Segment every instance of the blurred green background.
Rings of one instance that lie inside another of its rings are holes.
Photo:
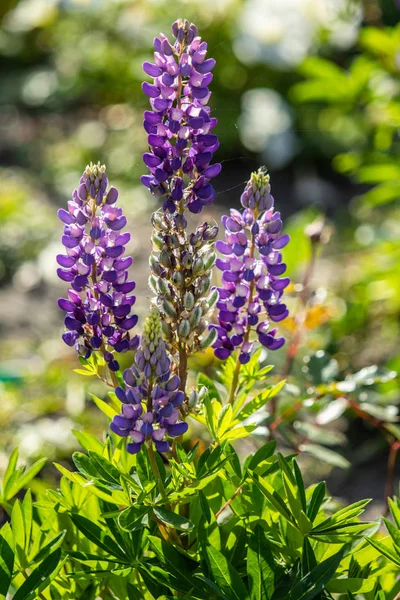
[[[312,270],[304,333],[290,373],[288,390],[281,400],[283,412],[300,397],[304,407],[288,419],[289,429],[281,432],[281,444],[301,450],[309,441],[333,446],[330,466],[314,460],[310,467],[322,476],[330,475],[333,492],[350,500],[372,495],[382,499],[387,458],[388,436],[347,409],[315,422],[315,414],[338,399],[338,389],[320,405],[311,399],[310,384],[348,381],[351,374],[371,365],[354,397],[375,420],[386,423],[398,440],[398,385],[393,373],[400,367],[399,332],[400,298],[399,258],[400,254],[400,142],[398,132],[400,117],[400,5],[392,0],[137,0],[2,0],[0,11],[0,400],[0,471],[16,444],[28,462],[41,455],[64,460],[78,444],[70,430],[84,427],[101,436],[106,422],[89,398],[88,391],[104,396],[101,385],[71,372],[79,365],[73,353],[61,343],[62,315],[55,304],[65,287],[55,278],[55,255],[61,248],[57,208],[64,206],[89,160],[106,162],[110,182],[117,187],[132,231],[133,276],[137,280],[138,314],[147,310],[149,294],[146,287],[150,229],[149,217],[157,204],[139,184],[146,139],[141,123],[148,102],[141,91],[141,63],[152,58],[152,39],[161,31],[169,35],[171,22],[182,16],[195,22],[216,61],[210,106],[217,117],[221,145],[217,157],[225,167],[216,184],[218,193],[214,207],[203,218],[216,220],[229,206],[238,207],[241,190],[250,172],[263,163],[269,168],[275,200],[293,240],[284,253],[294,282],[291,305],[293,315],[300,308],[296,297],[310,261],[311,244],[304,230],[311,223],[324,219],[323,245]],[[285,371],[284,349],[267,360],[276,364],[276,375]],[[212,359],[208,353],[193,366],[209,370]],[[331,443],[321,426],[333,422]],[[297,323],[289,320],[285,325],[289,339]],[[317,369],[313,382],[308,364]],[[260,427],[259,436],[268,435],[267,427]]]

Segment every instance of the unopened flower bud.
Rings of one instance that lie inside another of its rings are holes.
[[[183,257],[182,262],[183,266],[185,269],[186,270],[190,269],[192,265],[192,260],[191,256],[188,253]]]
[[[157,281],[157,285],[159,294],[164,295],[170,294],[169,293],[169,286],[168,282],[164,279],[160,277]]]
[[[153,244],[153,248],[156,250],[160,250],[165,246],[163,237],[159,233],[153,232],[151,239]]]
[[[206,334],[204,335],[200,341],[200,347],[203,349],[213,345],[217,338],[218,334],[217,335],[217,330],[214,328],[208,330]]]
[[[202,258],[200,257],[196,259],[195,260],[193,267],[193,273],[195,274],[199,274],[204,268],[204,262]]]
[[[167,300],[164,300],[162,303],[162,307],[166,315],[171,318],[176,318],[177,316],[176,310],[175,309],[172,303]]]
[[[193,328],[197,327],[200,322],[201,316],[202,318],[202,312],[200,307],[196,306],[191,312],[189,316],[189,321],[192,328]]]
[[[152,274],[152,275],[149,276],[148,280],[148,284],[150,288],[151,291],[155,294],[159,293],[158,292],[158,278]]]
[[[206,300],[210,310],[214,307],[217,302],[219,298],[219,293],[218,288],[214,287],[209,295]]]
[[[163,250],[160,254],[159,259],[160,264],[166,268],[170,268],[171,266],[171,260],[170,256],[167,251]]]
[[[198,399],[198,394],[196,390],[192,390],[189,395],[188,401],[190,409],[191,408],[195,408],[198,402],[199,398]]]
[[[186,310],[190,310],[193,308],[195,301],[195,300],[194,296],[192,292],[186,292],[184,296],[184,306]]]
[[[184,284],[184,278],[183,274],[179,271],[175,271],[172,276],[171,281],[172,279],[173,284],[179,288],[182,288]]]
[[[210,252],[204,260],[204,267],[205,271],[210,271],[212,267],[213,267],[216,259],[216,254],[213,250],[212,252]]]
[[[179,323],[178,330],[178,334],[180,338],[185,338],[189,336],[191,330],[190,325],[188,320],[184,319],[181,319],[183,320]]]

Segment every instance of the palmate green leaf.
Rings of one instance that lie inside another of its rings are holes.
[[[249,594],[239,574],[227,560],[223,554],[211,546],[206,546],[204,550],[208,564],[214,580],[219,588],[225,593],[226,600],[245,600],[249,599]]]
[[[238,454],[230,443],[227,443],[224,448],[224,452],[227,457],[228,455],[230,459],[226,466],[226,472],[229,478],[234,477],[238,478],[238,480],[242,481],[242,470],[240,460]]]
[[[218,587],[215,583],[208,578],[206,577],[202,574],[196,574],[194,579],[197,579],[203,583],[205,583],[212,591],[216,593],[217,597],[217,598],[221,598],[224,599],[225,597],[224,593]],[[173,600],[172,598],[169,600]]]
[[[27,564],[25,549],[26,539],[24,522],[23,513],[22,509],[21,502],[17,499],[14,504],[11,515],[11,524],[15,546],[16,554],[21,565],[24,568]]]
[[[104,457],[96,452],[89,451],[89,457],[92,463],[95,467],[99,475],[98,476],[109,484],[113,484],[121,487],[120,481],[121,475],[118,469],[109,461]]]
[[[52,539],[42,548],[40,550],[30,563],[32,565],[44,560],[45,557],[56,550],[61,547],[63,541],[67,530],[64,529]]]
[[[349,525],[358,524],[350,521],[360,515],[364,510],[366,506],[370,503],[370,499],[365,499],[352,504],[338,511],[313,528],[311,534],[315,534],[329,532],[334,528],[344,525]]]
[[[220,459],[224,452],[225,444],[218,444],[212,451],[208,448],[203,452],[198,461],[196,468],[197,479],[208,476],[216,470],[219,470],[224,463],[232,458],[228,455],[227,457]]]
[[[16,447],[11,454],[9,460],[6,470],[4,474],[2,486],[2,497],[8,482],[12,476],[15,472],[16,466],[17,464],[19,451]]]
[[[307,515],[311,522],[313,522],[317,516],[320,509],[324,501],[326,493],[326,486],[325,482],[320,482],[313,491],[307,510]]]
[[[152,598],[164,598],[169,591],[168,586],[170,582],[164,569],[154,564],[142,562],[139,566],[138,570],[144,582],[146,591],[147,591],[151,594]]]
[[[145,527],[149,524],[149,514],[152,508],[148,506],[132,506],[119,513],[118,522],[121,528],[126,531],[131,532],[139,530]]]
[[[82,376],[91,377],[96,376],[96,373],[91,370],[92,369],[86,368],[88,369],[74,369],[73,371],[78,374]]]
[[[62,465],[54,462],[54,466],[69,480],[78,485],[85,490],[107,502],[113,503],[114,505],[128,506],[129,500],[124,492],[117,490],[115,490],[109,493],[100,488],[98,484],[95,485],[95,481],[88,481],[77,472],[71,472]]]
[[[211,510],[207,499],[203,491],[199,489],[198,495],[200,504],[202,511],[202,513],[207,523],[211,523],[212,516],[211,514]]]
[[[275,385],[268,388],[262,392],[245,405],[238,413],[236,417],[239,421],[243,421],[253,414],[267,403],[271,399],[277,395],[282,389],[286,383],[286,380],[282,380],[282,381]]]
[[[286,519],[291,522],[295,522],[291,513],[288,509],[286,504],[282,497],[265,481],[258,477],[255,473],[249,472],[250,475],[259,489],[273,507]]]
[[[211,513],[211,519],[210,524],[206,522],[204,515],[201,516],[198,525],[198,540],[199,544],[203,547],[210,545],[217,549],[217,550],[221,550],[221,537],[220,528],[215,517],[213,513]]]
[[[222,439],[224,435],[227,431],[233,425],[232,420],[233,422],[233,412],[232,407],[229,403],[223,407],[218,416],[216,428],[217,440]]]
[[[387,519],[385,517],[383,520],[394,543],[397,548],[396,549],[400,554],[400,530],[392,523]]]
[[[188,463],[177,463],[174,459],[170,459],[169,463],[172,468],[173,476],[174,478],[178,475],[174,472],[176,471],[186,479],[193,481],[197,480],[194,471],[194,467]]]
[[[94,436],[88,433],[75,430],[72,430],[73,435],[74,435],[82,447],[87,451],[91,450],[101,454],[103,450],[103,444]]]
[[[274,559],[263,529],[258,524],[253,533],[249,538],[247,556],[247,571],[249,583],[249,596],[250,600],[269,600],[272,596],[275,587],[274,582],[275,578],[274,571]]]
[[[25,545],[24,547],[25,555],[28,556],[29,549],[31,540],[32,526],[33,513],[32,498],[31,490],[29,488],[25,495],[21,505],[25,536]]]
[[[240,439],[247,437],[254,431],[257,429],[258,425],[254,424],[250,424],[248,425],[239,427],[235,427],[226,432],[222,437],[220,441],[226,441]]]
[[[296,584],[293,587],[289,592],[287,596],[287,600],[310,600],[319,594],[334,575],[343,557],[343,548],[339,552],[325,560],[315,567]]]
[[[237,566],[240,562],[244,560],[247,546],[247,532],[242,520],[237,519],[237,525],[234,525],[227,538],[224,549],[224,554],[229,562],[234,566]]]
[[[11,476],[3,490],[3,498],[5,501],[9,500],[14,496],[32,480],[40,471],[43,467],[47,460],[46,458],[41,458],[32,465],[26,471],[25,468],[17,469]]]
[[[98,473],[96,467],[92,463],[87,455],[80,452],[75,452],[72,456],[73,463],[81,474],[89,479],[98,479]]]
[[[293,462],[294,474],[292,471],[285,458],[278,452],[278,457],[279,465],[281,469],[284,486],[289,506],[294,517],[298,525],[299,530],[304,534],[308,533],[312,528],[312,523],[305,514],[306,506],[305,489],[302,477],[295,461]]]
[[[156,517],[162,522],[172,528],[177,529],[181,531],[188,532],[194,529],[194,524],[189,520],[163,507],[159,506],[160,507],[154,507],[153,511]]]
[[[270,458],[274,454],[276,447],[276,443],[274,440],[265,444],[257,450],[255,454],[251,458],[248,464],[247,468],[250,470],[255,470],[258,465],[262,462]]]
[[[218,390],[213,380],[203,373],[198,373],[197,384],[198,388],[205,386],[208,391],[207,395],[211,401],[211,399],[216,399],[221,405],[222,403],[221,398]]]
[[[128,600],[144,600],[144,596],[143,595],[137,586],[130,583],[128,583],[127,586]]]
[[[70,517],[73,522],[81,533],[99,547],[112,556],[117,557],[121,562],[126,562],[127,558],[124,552],[114,540],[98,525],[82,515],[76,514],[71,514]]]
[[[395,523],[398,529],[400,529],[400,507],[392,498],[388,498],[389,505],[392,516]]]
[[[369,543],[384,556],[393,562],[400,567],[400,556],[397,554],[390,548],[381,542],[372,538],[366,538]],[[390,538],[385,538],[388,539]]]
[[[70,550],[69,549],[68,554],[69,558],[76,560],[78,562],[95,562],[97,563],[102,562],[109,563],[114,565],[120,563],[119,559],[109,557],[99,556],[98,554],[94,554],[85,552]]]
[[[326,542],[331,544],[336,543],[340,544],[353,541],[362,534],[368,530],[371,530],[371,523],[367,522],[365,523],[361,523],[357,521],[350,521],[352,522],[340,523],[321,532],[314,533],[311,531],[308,535],[313,539]]]
[[[112,421],[113,417],[117,414],[117,411],[115,410],[108,404],[93,394],[89,394],[98,408]]]
[[[373,591],[376,584],[376,579],[372,577],[368,577],[368,579],[356,578],[333,578],[327,583],[326,588],[330,593],[338,594],[342,594],[347,592],[359,594],[363,593],[367,593]]]
[[[177,590],[187,593],[191,591],[193,598],[206,598],[206,595],[200,589],[193,576],[194,572],[198,567],[198,563],[177,550],[169,544],[153,536],[149,536],[150,545],[156,556],[160,565],[164,567],[164,570],[174,578],[174,582]]]
[[[303,543],[302,555],[301,560],[302,572],[303,576],[304,576],[317,566],[317,561],[312,547],[307,537],[305,537]]]
[[[61,556],[61,550],[59,548],[51,554],[33,571],[22,585],[17,591],[12,600],[32,600],[37,597],[39,593],[48,587],[52,579],[51,576],[58,567],[56,574],[63,565],[63,563],[60,564]]]
[[[12,579],[14,563],[14,545],[13,536],[10,525],[7,523],[0,529],[0,595],[6,596]]]
[[[217,433],[217,429],[218,417],[222,408],[222,406],[218,400],[214,398],[211,399],[208,395],[204,398],[203,404],[205,409],[205,421],[208,428],[209,432],[214,440],[218,440]]]
[[[301,445],[301,451],[309,454],[328,464],[345,469],[349,468],[351,464],[347,459],[340,454],[334,451],[323,446],[316,444],[306,443]]]

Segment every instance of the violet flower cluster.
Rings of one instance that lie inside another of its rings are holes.
[[[209,326],[216,329],[218,336],[213,345],[216,357],[223,360],[229,357],[235,349],[239,349],[239,360],[243,364],[248,363],[253,347],[250,333],[255,332],[260,343],[269,350],[275,350],[281,347],[285,341],[283,337],[277,337],[277,329],[272,325],[286,318],[288,314],[287,306],[282,302],[283,291],[291,279],[279,277],[287,270],[280,251],[289,241],[289,235],[281,235],[282,225],[280,214],[274,210],[274,200],[270,193],[269,177],[264,169],[253,173],[241,197],[242,211],[232,209],[229,216],[223,216],[222,221],[225,228],[225,241],[217,241],[216,248],[224,257],[217,259],[216,265],[222,272],[222,285],[219,289],[219,300],[217,304],[219,324]]]
[[[218,120],[210,115],[210,109],[207,104],[211,94],[208,88],[213,76],[211,72],[215,65],[215,59],[206,59],[207,45],[197,34],[197,28],[186,20],[173,23],[172,30],[175,40],[172,44],[164,34],[154,40],[154,64],[146,62],[142,66],[146,74],[153,78],[153,83],[144,82],[141,88],[150,99],[151,111],[144,112],[144,127],[148,135],[149,151],[142,156],[150,174],[141,177],[143,184],[151,190],[153,194],[164,198],[164,210],[182,212],[186,206],[192,213],[200,213],[204,205],[211,204],[215,196],[215,191],[210,182],[221,170],[221,164],[210,164],[219,144],[217,136],[211,133]]]
[[[128,279],[128,269],[132,263],[132,257],[124,257],[125,247],[130,238],[130,233],[121,233],[127,222],[120,209],[116,205],[119,191],[114,187],[107,188],[108,182],[104,166],[91,164],[85,170],[81,178],[79,187],[73,191],[72,200],[68,202],[68,210],[60,209],[57,214],[64,225],[62,240],[66,252],[56,257],[59,267],[57,271],[59,278],[71,285],[67,298],[59,298],[58,303],[60,308],[66,312],[65,321],[66,332],[61,336],[67,345],[74,346],[82,357],[88,358],[92,351],[101,350],[111,371],[116,371],[120,368],[113,352],[123,352],[138,347],[138,336],[132,338],[130,333],[138,319],[137,315],[131,313],[136,297],[129,294],[135,289],[135,282]]]
[[[178,409],[184,400],[184,393],[179,390],[180,380],[177,375],[171,375],[171,365],[162,336],[162,327],[159,311],[154,307],[146,320],[140,346],[136,353],[134,365],[122,374],[127,388],[117,387],[115,392],[122,405],[121,414],[114,417],[110,425],[113,432],[122,437],[130,437],[132,441],[127,444],[126,449],[133,454],[138,453],[144,443],[154,443],[157,451],[162,452],[168,451],[170,447],[166,437],[174,438],[184,434],[188,428],[188,423],[179,421],[180,414]]]

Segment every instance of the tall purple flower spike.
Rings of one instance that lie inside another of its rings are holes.
[[[139,452],[144,442],[153,443],[159,452],[167,452],[170,448],[169,443],[165,438],[172,438],[184,434],[188,428],[188,424],[179,420],[180,414],[178,409],[184,399],[184,393],[179,390],[180,380],[176,374],[171,376],[170,363],[162,336],[160,312],[154,307],[146,320],[140,346],[136,353],[134,366],[124,372],[125,389],[117,387],[115,391],[118,398],[122,403],[121,414],[114,417],[110,425],[112,431],[122,437],[130,437],[131,441],[126,445],[127,451],[133,454]]]
[[[150,99],[151,111],[144,112],[144,127],[148,135],[149,151],[142,156],[150,174],[142,176],[141,181],[154,195],[163,197],[165,210],[182,213],[186,206],[192,213],[200,213],[204,205],[211,204],[215,196],[215,190],[209,182],[221,172],[221,164],[210,165],[214,153],[219,146],[218,137],[211,132],[217,123],[217,119],[210,116],[210,109],[207,105],[211,94],[208,88],[213,76],[211,72],[215,65],[215,59],[206,59],[208,45],[197,35],[197,28],[186,20],[180,20],[173,23],[172,30],[175,40],[172,44],[164,34],[154,40],[154,64],[146,62],[142,65],[145,73],[153,79],[153,83],[143,82],[142,89]]]
[[[81,356],[88,358],[93,350],[102,350],[109,367],[114,372],[120,368],[118,362],[114,357],[114,352],[123,352],[137,347],[139,341],[138,336],[132,338],[130,333],[139,318],[131,311],[136,299],[134,295],[128,295],[135,289],[135,281],[128,281],[128,269],[132,262],[132,257],[124,257],[125,247],[130,238],[130,234],[121,232],[127,221],[116,204],[118,192],[114,186],[107,189],[108,182],[104,166],[90,164],[86,168],[80,180],[80,186],[72,193],[72,200],[68,202],[68,210],[60,209],[57,214],[64,225],[62,242],[65,247],[65,253],[55,257],[59,266],[57,270],[58,277],[71,285],[67,298],[59,298],[58,303],[59,307],[66,312],[65,321],[66,332],[61,336],[68,346],[74,346]]]
[[[285,342],[284,337],[276,337],[278,331],[273,325],[287,317],[288,313],[287,307],[282,301],[283,290],[289,283],[291,279],[279,277],[287,270],[280,251],[289,242],[290,236],[281,234],[282,224],[280,213],[274,211],[274,200],[270,193],[269,176],[263,168],[253,173],[241,197],[242,211],[232,209],[229,216],[222,217],[222,222],[225,228],[225,241],[217,241],[216,248],[224,257],[217,259],[216,265],[222,272],[222,285],[219,289],[219,300],[217,304],[219,325],[209,325],[217,330],[218,337],[213,345],[215,356],[224,361],[235,349],[239,349],[239,360],[243,364],[248,363],[254,344],[250,336],[254,331],[260,343],[269,350],[279,349]]]

